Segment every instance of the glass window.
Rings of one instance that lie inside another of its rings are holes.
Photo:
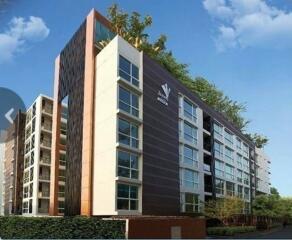
[[[199,211],[199,199],[198,195],[191,193],[185,193],[184,196],[185,200],[184,198],[184,206],[185,212],[194,213],[200,212]]]
[[[225,143],[230,146],[233,146],[233,135],[227,131],[225,129]]]
[[[249,185],[249,174],[244,172],[243,174],[244,184]]]
[[[242,143],[240,139],[238,138],[236,138],[236,144],[237,150],[241,151],[239,150],[241,150]]]
[[[231,182],[226,182],[226,194],[229,196],[234,196],[235,192],[235,184]]]
[[[219,159],[223,158],[223,145],[215,141],[214,143],[215,155],[216,158],[221,158]]]
[[[249,160],[244,158],[242,158],[243,165],[243,169],[248,172],[249,172]]]
[[[127,121],[123,119],[119,119],[119,130],[118,137],[119,143],[121,143],[130,146],[134,148],[138,148],[139,143],[138,136],[138,126]]]
[[[223,177],[224,175],[224,163],[220,161],[216,160],[215,161],[215,175],[218,176]]]
[[[234,162],[233,151],[230,149],[225,147],[225,159],[228,163],[233,164]]]
[[[23,211],[21,212],[25,213],[28,213],[28,202],[26,201],[24,202],[23,203]]]
[[[120,76],[127,81],[131,82],[133,85],[138,86],[139,86],[139,68],[135,65],[122,56],[119,56],[119,76]]]
[[[183,181],[183,186],[188,188],[197,189],[198,187],[198,183],[199,177],[198,172],[186,169],[183,169],[183,173],[182,171],[183,176],[182,183]]]
[[[118,176],[136,179],[138,179],[138,155],[122,151],[118,151]]]
[[[246,188],[245,186],[244,191],[244,198],[247,200],[249,200],[250,196],[250,192],[249,188]]]
[[[223,137],[223,127],[216,123],[214,123],[214,135],[216,138],[221,140]]]
[[[239,185],[238,186],[237,191],[237,195],[239,198],[243,198],[243,186]]]
[[[194,127],[185,122],[184,123],[184,139],[194,144],[197,144],[197,128]]]
[[[197,118],[197,111],[196,113],[197,108],[187,100],[185,98],[183,103],[184,111],[184,116],[192,121],[196,122]]]
[[[230,180],[234,180],[234,167],[231,166],[227,164],[225,167],[225,174],[226,178]]]
[[[222,195],[224,195],[224,181],[220,179],[217,179],[217,177],[215,182],[216,186],[216,193]]]
[[[237,180],[238,182],[242,182],[243,178],[243,174],[242,170],[237,169]]]
[[[133,185],[119,184],[117,186],[117,209],[120,210],[138,210],[138,187]]]
[[[244,156],[248,158],[249,156],[249,149],[248,145],[244,144],[243,145],[243,152]]]
[[[198,151],[190,147],[184,145],[183,148],[183,162],[188,165],[198,167]]]
[[[29,194],[29,188],[30,187],[26,186],[22,189],[24,189],[23,192],[24,192],[23,196],[24,198],[28,198]]]
[[[137,117],[139,116],[139,109],[138,100],[138,96],[132,93],[124,88],[120,86],[119,87],[119,108],[124,111],[129,113]]]
[[[237,166],[238,168],[242,168],[242,158],[238,153],[237,155]]]

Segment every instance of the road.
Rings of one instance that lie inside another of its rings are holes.
[[[284,228],[274,229],[268,232],[259,232],[252,234],[252,233],[247,235],[238,237],[238,238],[251,239],[292,239],[292,227],[291,225]],[[235,238],[237,238],[236,236]]]

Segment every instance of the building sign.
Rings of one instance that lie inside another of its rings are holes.
[[[163,91],[161,92],[159,89],[158,94],[157,100],[163,104],[167,106],[168,106],[168,101],[171,90],[168,86],[166,82],[165,85],[164,83],[161,87]]]

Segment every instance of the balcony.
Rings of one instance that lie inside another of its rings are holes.
[[[204,189],[205,192],[212,193],[213,189],[212,191],[212,185],[208,184],[205,184]]]
[[[42,191],[38,193],[38,197],[41,198],[46,198],[50,197],[50,192],[48,191]]]
[[[48,181],[50,180],[50,175],[48,174],[41,174],[43,175],[39,175],[39,179],[41,180]]]
[[[52,130],[52,123],[48,121],[49,122],[46,122],[42,123],[42,130],[48,131],[51,132]]]
[[[211,166],[207,164],[204,164],[203,167],[204,171],[209,172],[211,172]]]
[[[41,145],[42,147],[51,148],[51,140],[48,138],[44,138],[42,139],[41,140]]]

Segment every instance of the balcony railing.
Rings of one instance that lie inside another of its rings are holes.
[[[50,175],[48,174],[42,174],[44,175],[40,175],[39,178],[41,180],[48,180],[49,182],[50,178]]]
[[[206,164],[205,163],[203,167],[204,171],[211,172],[211,168],[210,165]]]
[[[41,142],[41,144],[42,146],[50,148],[51,146],[51,141],[46,139],[43,139]]]
[[[44,164],[50,164],[51,162],[51,160],[49,156],[43,156],[42,158],[41,156],[40,162]]]
[[[49,191],[42,191],[38,193],[38,196],[41,197],[50,197],[50,195]]]
[[[43,111],[47,113],[52,114],[53,112],[53,106],[49,105],[45,105],[43,108]]]
[[[49,211],[48,206],[47,208],[41,207],[43,208],[38,208],[38,212],[42,214],[47,214]]]
[[[48,122],[42,124],[42,129],[49,131],[53,130],[52,129],[52,123]]]

